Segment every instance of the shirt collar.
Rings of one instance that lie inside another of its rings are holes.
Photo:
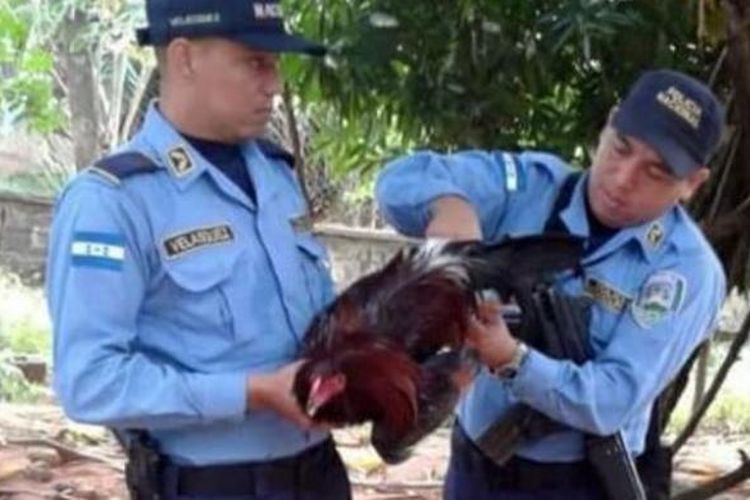
[[[148,107],[140,134],[143,139],[151,148],[159,164],[164,166],[183,191],[197,178],[208,170],[208,163],[158,110],[157,101],[152,101]]]
[[[168,170],[180,189],[185,191],[197,178],[206,173],[216,176],[217,172],[212,172],[211,165],[175,128],[158,109],[158,103],[155,99],[150,104],[146,113],[140,134],[142,139],[152,150],[156,160]],[[258,147],[255,141],[249,141],[241,145],[246,162],[250,169],[256,190],[258,204],[271,199],[276,192],[275,183],[268,179],[264,180],[270,173],[268,160]]]
[[[650,262],[666,248],[671,241],[672,234],[681,211],[681,207],[675,207],[656,219],[634,226],[627,227],[620,230],[598,249],[585,259],[588,260],[595,260],[635,240],[644,258]],[[560,216],[567,229],[573,234],[585,237],[590,237],[590,229],[586,210],[585,191],[589,175],[587,171],[578,181],[568,206],[563,209]]]
[[[585,187],[587,183],[588,172],[581,176],[576,185],[568,205],[560,212],[560,218],[570,233],[576,235],[586,238],[590,235],[590,229],[586,213],[585,200]]]

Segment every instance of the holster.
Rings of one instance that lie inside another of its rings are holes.
[[[125,472],[126,483],[132,500],[160,500],[161,478],[163,466],[163,458],[155,441],[143,430],[130,430],[126,432],[127,440],[125,444],[127,455],[127,462]]]

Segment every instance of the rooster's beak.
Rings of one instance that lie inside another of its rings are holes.
[[[331,400],[343,391],[346,386],[346,377],[341,374],[335,374],[325,377],[317,376],[313,379],[309,393],[305,409],[309,418],[315,417],[319,410]]]
[[[312,419],[314,418],[316,414],[320,407],[320,406],[321,405],[314,401],[308,401],[307,405],[306,406],[306,413],[309,418]]]
[[[313,381],[309,392],[308,399],[306,406],[305,411],[308,417],[312,419],[315,415],[319,409],[321,405],[318,395],[322,381],[321,377],[316,377]]]

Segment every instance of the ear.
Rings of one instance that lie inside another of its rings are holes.
[[[175,38],[170,42],[166,48],[167,61],[172,73],[182,79],[191,79],[195,71],[194,59],[196,55],[196,48],[187,38]]]
[[[680,194],[680,201],[688,201],[698,189],[706,182],[710,175],[709,168],[702,166],[690,174],[683,180],[683,188]]]

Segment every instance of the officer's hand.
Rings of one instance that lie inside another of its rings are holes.
[[[445,238],[453,240],[482,240],[481,227],[475,210],[467,201],[455,196],[444,196],[433,201],[431,207],[432,217],[425,231],[425,237]]]
[[[303,360],[299,360],[281,367],[277,371],[266,374],[257,374],[248,378],[247,386],[248,392],[247,398],[249,410],[265,409],[274,411],[283,417],[292,421],[304,429],[312,428],[314,424],[302,410],[299,406],[292,392],[295,376]]]
[[[476,317],[471,318],[466,345],[476,349],[483,363],[492,368],[498,367],[510,362],[518,346],[518,342],[510,333],[502,317],[502,306],[498,301],[490,300],[479,304]]]

